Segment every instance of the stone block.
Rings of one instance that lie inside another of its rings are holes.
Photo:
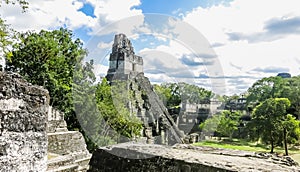
[[[251,152],[220,149],[204,147],[196,147],[191,145],[179,144],[172,147],[168,146],[148,144],[132,143],[124,143],[115,145],[108,147],[102,147],[95,151],[90,162],[90,172],[105,172],[107,168],[113,171],[125,171],[129,172],[142,171],[147,171],[154,172],[158,171],[171,172],[207,172],[256,171],[299,171],[300,167],[285,157],[274,157],[274,155],[262,155]]]
[[[32,171],[36,172],[45,171],[47,167],[47,136],[46,132],[47,120],[47,112],[49,101],[48,91],[38,86],[34,86],[22,79],[20,75],[12,73],[8,73],[0,72],[0,171],[18,171],[27,172]]]

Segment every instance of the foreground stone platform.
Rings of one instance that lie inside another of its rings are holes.
[[[265,153],[259,153],[211,148],[205,147],[197,147],[189,145],[179,144],[172,147],[152,144],[126,143],[100,148],[96,151],[95,151],[90,162],[90,172],[119,171],[127,171],[131,172],[138,171],[140,172],[145,171],[168,171],[177,172],[182,171],[187,172],[202,171],[200,172],[244,171],[262,171],[266,172],[300,171],[300,167],[289,157],[281,157]]]

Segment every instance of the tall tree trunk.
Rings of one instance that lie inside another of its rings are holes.
[[[274,153],[274,141],[272,131],[271,134],[271,141],[270,139],[271,143],[271,152],[269,153]]]
[[[287,143],[287,133],[286,128],[284,128],[283,133],[284,141],[285,155],[288,156],[288,152]]]
[[[232,140],[233,134],[233,133],[232,131],[229,135],[229,139]]]

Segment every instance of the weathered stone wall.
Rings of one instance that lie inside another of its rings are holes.
[[[127,172],[167,172],[189,172],[193,171],[206,172],[220,172],[231,171],[229,170],[222,169],[215,167],[205,166],[201,164],[189,163],[181,160],[171,159],[166,158],[158,156],[147,158],[147,155],[139,153],[135,151],[128,150],[124,151],[124,150],[118,150],[121,152],[123,151],[125,155],[129,155],[141,158],[143,159],[135,159],[124,157],[120,157],[110,153],[105,150],[100,149],[93,155],[98,157],[97,161],[93,158],[90,165],[91,165],[90,172],[100,172],[115,171],[122,172],[120,171]]]
[[[176,145],[172,147],[168,146],[148,144],[124,143],[109,147],[101,148],[94,152],[90,164],[90,172],[122,171],[131,172],[142,171],[153,172],[209,172],[238,171],[246,172],[261,171],[270,172],[276,171],[280,172],[287,171],[300,171],[299,167],[290,157],[281,157],[270,154],[257,153],[251,152],[220,149],[204,147],[197,147],[189,145]]]
[[[47,167],[47,133],[46,135],[47,117],[49,98],[48,91],[37,86],[33,86],[22,79],[20,75],[9,73],[0,72],[0,171],[20,171],[24,172],[29,171],[37,171],[35,172],[45,171]]]
[[[77,153],[83,151],[87,153],[89,152],[87,151],[85,141],[82,134],[80,132],[76,131],[70,131],[66,132],[48,133],[48,143],[49,141],[48,150],[49,152],[58,154],[63,155],[74,153]]]
[[[167,109],[154,91],[152,86],[148,78],[143,75],[145,74],[141,73],[136,76],[132,82],[133,83],[139,88],[138,90],[134,89],[132,90],[136,92],[140,92],[141,97],[140,98],[138,98],[143,100],[141,104],[142,108],[142,110],[146,111],[144,116],[148,119],[148,123],[149,123],[153,122],[152,127],[152,132],[154,133],[158,131],[154,131],[157,127],[160,131],[156,134],[160,136],[161,139],[156,140],[155,143],[172,145],[176,143],[183,143],[184,136],[183,132],[179,129],[171,116],[168,112]],[[136,96],[136,100],[138,101],[138,99]]]
[[[50,155],[48,161],[48,166],[47,171],[79,171],[84,172],[89,168],[88,164],[91,157],[91,155],[86,148],[87,146],[84,139],[83,135],[78,131],[68,131],[66,123],[64,119],[64,113],[61,112],[55,109],[50,106],[48,112],[48,125],[47,129],[48,133],[48,154]]]
[[[50,133],[59,132],[63,132],[68,131],[67,129],[67,125],[65,120],[64,119],[64,113],[62,113],[54,108],[50,106],[49,107],[48,113],[48,117],[47,132]]]

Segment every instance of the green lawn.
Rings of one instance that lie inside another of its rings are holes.
[[[234,139],[233,141],[223,140],[220,141],[216,140],[208,140],[196,143],[193,145],[200,146],[207,146],[211,147],[228,149],[239,150],[249,151],[258,152],[270,152],[270,147],[266,145],[261,144],[254,142],[246,142],[248,141]],[[300,164],[300,150],[298,149],[293,148],[289,148],[289,152],[290,156]],[[274,151],[275,152],[283,155],[284,153],[284,149],[279,147],[276,147]]]

